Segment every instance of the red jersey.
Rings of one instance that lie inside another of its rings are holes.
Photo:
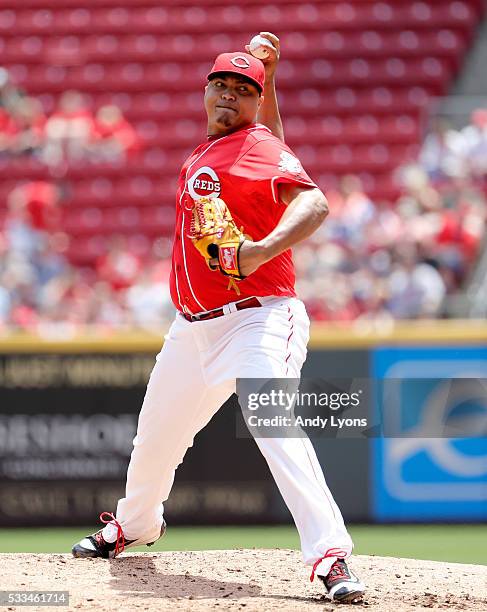
[[[237,225],[255,241],[261,240],[276,227],[286,207],[280,200],[277,187],[279,183],[288,183],[312,187],[316,186],[303,169],[299,161],[288,147],[262,125],[256,124],[222,137],[213,138],[196,148],[183,165],[180,176],[176,201],[176,222],[170,282],[172,300],[178,310],[193,314],[220,307],[227,303],[253,296],[295,296],[295,275],[291,251],[287,250],[261,266],[247,278],[239,282],[240,295],[228,287],[229,278],[216,271],[211,271],[188,237],[194,201],[203,196],[221,197],[226,203]]]
[[[30,222],[33,228],[41,230],[57,230],[60,222],[59,198],[58,191],[54,184],[44,181],[32,181],[22,187],[23,197],[25,198],[26,208],[30,217]]]

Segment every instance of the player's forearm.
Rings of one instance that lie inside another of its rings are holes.
[[[302,192],[290,202],[275,229],[258,243],[261,250],[261,256],[264,262],[268,261],[313,234],[323,222],[328,213],[328,206],[326,198],[319,188]]]
[[[258,112],[257,120],[271,130],[272,134],[284,142],[284,132],[279,110],[274,77],[266,80],[264,86],[264,100]]]

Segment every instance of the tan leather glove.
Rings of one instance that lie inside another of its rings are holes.
[[[242,244],[247,238],[236,225],[226,204],[222,199],[214,197],[201,197],[194,203],[189,237],[197,249],[206,260],[208,267],[212,270],[217,270],[235,280],[241,280],[245,277],[241,274],[239,266],[239,251]],[[229,283],[229,289],[231,285],[239,292],[234,283]]]

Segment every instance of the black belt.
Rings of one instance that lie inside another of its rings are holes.
[[[222,316],[226,314],[223,307],[198,314],[194,315],[183,313],[182,314],[185,319],[190,322],[202,321],[217,318]],[[258,299],[254,297],[251,297],[235,303],[235,307],[237,311],[243,310],[248,308],[261,307],[261,304]]]

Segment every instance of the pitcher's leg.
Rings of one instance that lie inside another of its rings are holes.
[[[344,556],[350,556],[353,546],[352,541],[347,531],[340,511],[328,487],[312,444],[308,438],[260,438],[255,440],[265,458],[277,485],[293,517],[300,536],[303,559],[306,564],[312,565],[331,549],[339,549],[345,552]],[[320,574],[327,574],[335,558],[330,557],[323,561],[318,568]]]
[[[353,546],[351,539],[345,527],[341,513],[327,485],[312,444],[308,438],[255,438],[267,462],[282,495],[293,517],[300,535],[304,562],[312,566],[332,548],[341,549],[349,557]],[[305,358],[309,323],[303,304],[298,300],[287,300],[280,304],[272,304],[272,313],[256,313],[254,317],[265,316],[266,326],[247,326],[246,342],[252,349],[252,358],[248,357],[249,352],[244,345],[241,352],[246,378],[300,378],[300,371]],[[323,560],[317,569],[326,575],[335,558],[330,557]]]
[[[135,539],[141,544],[158,539],[163,519],[163,502],[168,498],[174,479],[175,472],[198,431],[203,428],[233,391],[229,385],[209,389],[203,379],[198,354],[190,332],[187,333],[170,333],[158,358],[150,378],[139,419],[137,432],[128,470],[125,497],[118,502],[116,517],[129,541]]]

